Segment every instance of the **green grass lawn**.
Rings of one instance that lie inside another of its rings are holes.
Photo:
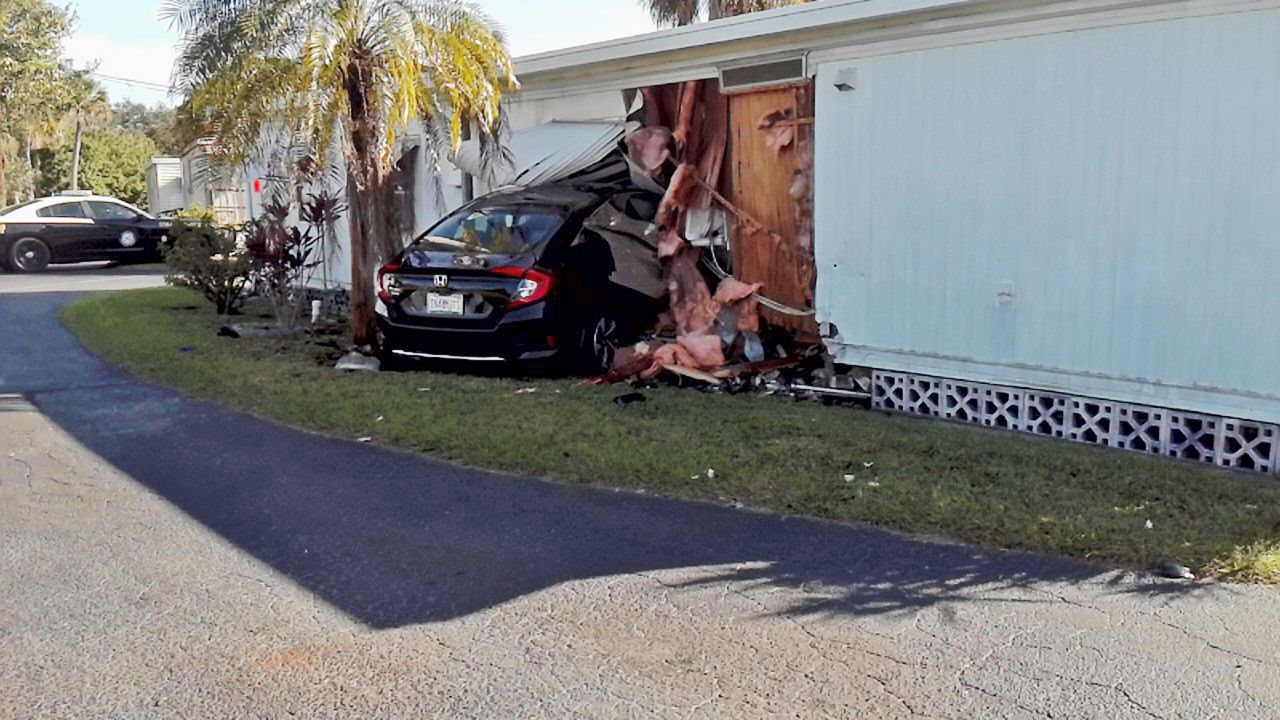
[[[67,307],[62,318],[89,349],[145,378],[288,424],[345,438],[370,437],[377,443],[476,466],[552,478],[563,482],[642,489],[665,495],[747,506],[777,512],[864,523],[916,534],[945,536],[987,546],[1035,551],[1139,568],[1169,559],[1241,580],[1280,582],[1280,482],[1193,465],[1002,432],[773,397],[712,395],[669,387],[646,391],[649,401],[621,407],[611,401],[628,387],[591,387],[572,379],[536,380],[430,372],[340,374],[332,368],[332,349],[315,341],[226,339],[213,333],[222,322],[194,293],[168,288],[90,297]]]

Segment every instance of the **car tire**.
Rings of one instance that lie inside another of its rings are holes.
[[[51,261],[51,252],[49,248],[42,240],[32,237],[22,237],[12,243],[5,259],[7,267],[13,272],[24,273],[37,273],[46,269]]]
[[[396,354],[387,348],[383,347],[378,350],[377,355],[380,371],[385,372],[403,372],[412,369],[410,361],[406,358]]]
[[[380,370],[384,372],[401,372],[409,369],[410,364],[407,358],[393,352],[394,348],[389,343],[381,327],[376,330],[376,339],[377,345],[376,356],[379,361]]]
[[[611,369],[618,350],[624,346],[626,340],[622,322],[617,318],[607,313],[590,315],[579,327],[574,350],[576,370],[582,373],[592,375],[604,373]]]

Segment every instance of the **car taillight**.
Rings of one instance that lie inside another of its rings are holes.
[[[399,277],[395,273],[400,269],[398,264],[393,263],[384,266],[378,270],[377,277],[377,293],[379,298],[385,303],[393,303],[395,300],[391,293],[399,292]]]
[[[546,298],[554,286],[554,276],[547,273],[535,270],[512,267],[491,268],[490,273],[495,275],[518,278],[519,282],[508,303],[507,308],[512,309],[533,304]]]

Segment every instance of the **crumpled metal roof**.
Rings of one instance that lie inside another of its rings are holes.
[[[518,130],[505,139],[505,145],[512,157],[512,163],[494,169],[492,187],[513,186],[529,187],[563,180],[591,168],[619,149],[619,144],[628,133],[638,127],[638,123],[608,122],[562,122],[556,121]],[[454,158],[454,163],[463,171],[483,178],[479,141],[471,140],[462,143]]]

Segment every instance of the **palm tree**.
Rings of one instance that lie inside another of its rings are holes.
[[[705,14],[707,19],[711,20],[808,2],[810,0],[640,0],[642,6],[648,9],[656,24],[660,26],[679,26],[691,24],[698,21]]]
[[[105,91],[86,74],[77,75],[70,80],[70,86],[74,132],[70,186],[70,190],[79,190],[79,175],[82,144],[82,134],[84,130],[103,126],[109,123],[111,118],[111,107]]]
[[[426,124],[429,145],[438,153],[441,143],[456,150],[465,125],[475,126],[483,145],[492,152],[499,127],[501,94],[517,85],[501,31],[476,5],[453,0],[168,0],[160,13],[184,34],[174,79],[188,97],[189,109],[212,134],[229,162],[254,156],[265,131],[281,128],[308,151],[313,162],[323,167],[326,156],[339,146],[346,159],[350,204],[352,327],[356,345],[375,345],[373,270],[397,250],[389,224],[388,183],[398,137],[416,117]]]

